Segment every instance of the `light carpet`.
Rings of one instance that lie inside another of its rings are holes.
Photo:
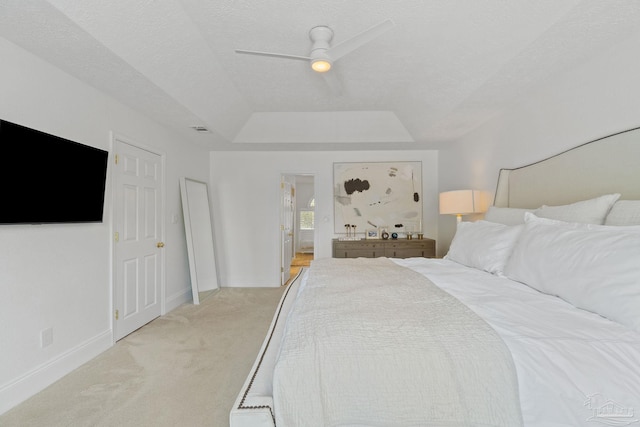
[[[228,426],[230,409],[257,355],[285,287],[273,288],[224,288],[203,300],[200,305],[184,304],[119,341],[111,348],[23,403],[0,416],[0,426],[216,426]]]

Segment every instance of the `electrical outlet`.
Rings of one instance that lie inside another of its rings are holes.
[[[53,341],[53,330],[52,328],[48,328],[46,329],[41,331],[41,348],[44,348],[49,346],[52,345]]]

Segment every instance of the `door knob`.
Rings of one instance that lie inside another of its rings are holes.
[[[164,243],[162,242],[158,242],[157,244],[157,248],[162,248],[164,247]]]

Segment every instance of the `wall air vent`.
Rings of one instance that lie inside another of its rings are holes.
[[[191,126],[191,128],[198,132],[203,133],[210,133],[209,129],[203,126]]]

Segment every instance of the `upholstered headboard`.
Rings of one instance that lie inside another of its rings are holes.
[[[640,128],[635,128],[590,142],[541,161],[515,169],[502,169],[499,176],[494,203],[498,207],[536,208],[542,205],[562,205],[611,193],[621,193],[621,199],[640,200]]]

